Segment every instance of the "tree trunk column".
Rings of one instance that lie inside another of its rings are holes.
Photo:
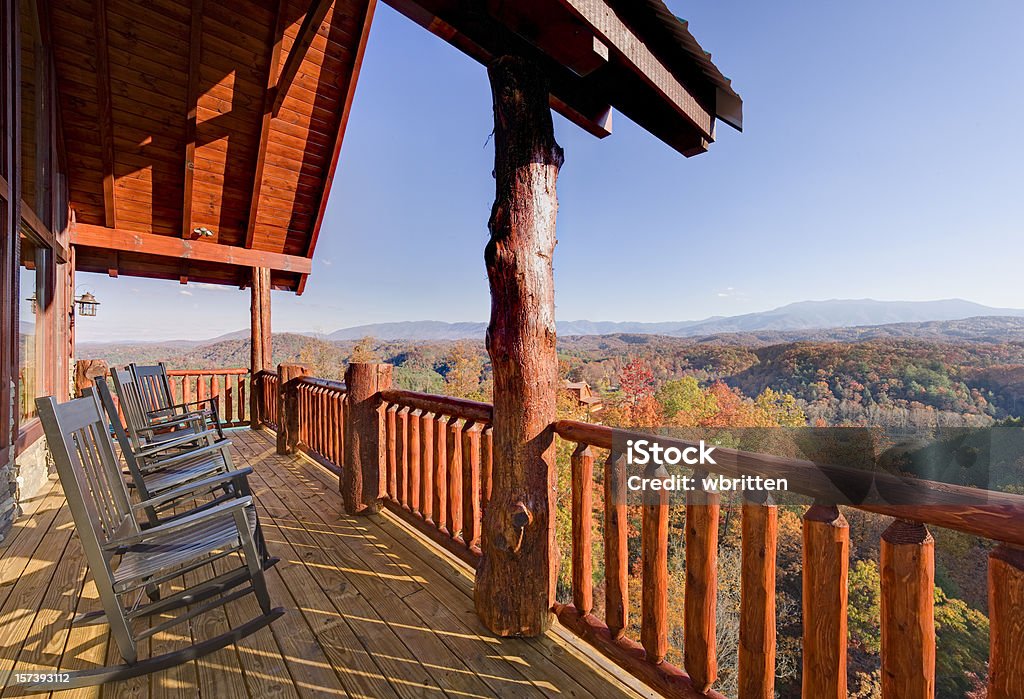
[[[305,366],[294,364],[280,364],[278,368],[279,381],[278,390],[278,414],[277,453],[284,455],[297,453],[299,440],[299,418],[297,380],[310,374],[309,369]]]
[[[266,268],[252,268],[251,293],[251,326],[250,396],[249,394],[250,426],[254,429],[261,429],[263,421],[261,412],[262,386],[257,388],[257,373],[270,368],[272,359],[271,332],[270,270]]]
[[[350,514],[370,514],[378,512],[380,508],[379,501],[384,491],[381,466],[384,456],[383,424],[379,392],[391,388],[393,367],[389,364],[365,363],[351,363],[345,373],[346,389],[344,452],[344,463],[340,485],[346,512]]]
[[[522,58],[502,57],[487,68],[493,94],[496,196],[489,224],[490,240],[484,252],[492,299],[487,345],[494,376],[493,460],[492,491],[484,519],[482,558],[476,574],[475,604],[479,617],[492,632],[502,636],[542,634],[550,624],[559,556],[554,531],[556,475],[552,425],[556,415],[557,367],[552,258],[556,242],[556,181],[564,155],[554,139],[547,81],[537,67]]]
[[[75,397],[81,397],[85,388],[89,388],[94,386],[96,380],[102,380],[109,375],[108,365],[102,360],[90,360],[78,360],[75,365]]]

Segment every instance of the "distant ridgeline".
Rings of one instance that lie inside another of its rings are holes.
[[[633,357],[649,362],[656,383],[693,375],[703,386],[721,380],[752,398],[768,387],[795,396],[811,423],[920,426],[983,426],[997,420],[1024,415],[1024,340],[995,339],[1024,327],[1024,319],[981,319],[917,324],[916,338],[907,324],[877,328],[851,328],[813,332],[817,339],[779,342],[763,333],[734,334],[695,339],[633,334],[563,337],[558,340],[565,378],[586,382],[600,394],[617,387],[620,369]],[[405,389],[447,393],[455,347],[458,361],[469,361],[482,388],[489,378],[488,360],[482,341],[369,341],[373,356],[396,365],[395,382]],[[248,340],[233,338],[207,344],[190,343],[150,344],[79,344],[79,356],[106,360],[109,364],[166,361],[171,368],[245,367],[249,360]],[[295,334],[274,335],[274,363],[299,361],[310,364],[316,374],[329,378],[340,377],[357,341],[331,341]],[[464,384],[460,393],[472,392]]]

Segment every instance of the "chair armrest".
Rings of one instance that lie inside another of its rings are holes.
[[[252,473],[252,467],[245,467],[238,470],[223,472],[199,480],[193,481],[133,505],[136,511],[142,511],[149,507],[156,507],[180,498],[209,490],[216,486],[228,483],[247,476]]]
[[[112,540],[105,545],[104,550],[115,551],[136,544],[157,539],[165,538],[179,531],[203,524],[253,505],[252,496],[244,496],[225,501],[211,508],[193,513],[172,521],[127,536]]]
[[[220,440],[220,441],[209,444],[184,452],[172,455],[152,461],[146,457],[141,457],[145,463],[144,471],[149,471],[188,461],[202,455],[227,449],[231,444],[230,440]]]
[[[187,444],[212,437],[217,435],[216,430],[204,430],[206,431],[195,433],[184,433],[181,437],[154,444],[141,448],[135,452],[136,457],[146,458],[172,448],[178,448]]]

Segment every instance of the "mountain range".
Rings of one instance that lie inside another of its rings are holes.
[[[790,340],[815,331],[843,328],[874,328],[901,325],[879,333],[847,332],[848,336],[877,335],[916,335],[919,331],[928,335],[957,334],[956,328],[916,326],[969,319],[1024,319],[1024,309],[995,308],[960,299],[928,301],[879,301],[870,299],[848,300],[833,300],[797,302],[767,311],[733,316],[715,316],[699,320],[656,322],[627,322],[578,320],[557,322],[557,334],[562,337],[622,334],[659,335],[694,339],[740,333],[769,336],[784,335]],[[340,329],[320,338],[330,341],[352,341],[369,336],[381,341],[419,340],[424,341],[481,340],[488,325],[484,322],[449,322],[425,320],[369,324]],[[165,346],[193,347],[231,340],[247,339],[250,331],[243,329],[206,340],[180,340],[158,342]],[[1003,328],[1000,322],[986,329],[998,335]],[[966,335],[975,335],[979,322],[973,322]],[[315,333],[295,333],[315,337]],[[1016,334],[1018,323],[1011,323]]]

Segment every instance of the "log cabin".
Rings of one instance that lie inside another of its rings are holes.
[[[552,136],[552,109],[600,139],[611,135],[614,108],[687,158],[708,151],[719,121],[742,128],[742,100],[682,22],[659,0],[386,0],[390,6],[486,68],[493,92],[496,195],[484,257],[493,301],[487,341],[495,376],[494,405],[394,390],[387,365],[352,364],[343,383],[319,379],[299,365],[271,366],[271,292],[301,294],[308,282],[377,0],[0,0],[0,123],[0,324],[0,677],[5,684],[15,669],[102,665],[109,643],[101,629],[69,623],[89,606],[88,579],[70,533],[59,485],[52,477],[32,398],[51,394],[62,400],[103,373],[96,365],[73,365],[77,271],[237,286],[251,297],[251,366],[175,374],[176,390],[185,401],[217,394],[232,433],[238,459],[254,467],[269,538],[286,561],[271,579],[292,613],[229,653],[109,691],[155,696],[179,690],[213,696],[418,696],[430,694],[718,697],[715,618],[718,503],[716,495],[697,492],[687,501],[685,631],[681,668],[667,661],[667,500],[643,504],[640,609],[631,609],[623,462],[609,427],[554,419],[557,378],[552,267],[558,172],[565,156]],[[882,541],[882,696],[924,699],[935,692],[934,561],[929,525],[992,539],[990,697],[1024,698],[1024,508],[1019,497],[924,487],[918,506],[877,504],[861,507],[894,518]],[[803,697],[846,698],[846,584],[850,527],[826,494],[845,471],[823,473],[816,465],[739,453],[723,475],[785,475],[813,502],[804,518]],[[753,497],[744,503],[739,697],[774,697],[776,505]],[[558,439],[572,443],[572,549],[559,553],[554,536],[555,443]],[[555,600],[555,579],[563,555],[572,569],[571,603]],[[594,533],[604,539],[603,601],[595,606]],[[601,528],[595,528],[594,488],[604,489]],[[628,632],[631,619],[641,621],[637,639]],[[175,642],[160,635],[152,648]]]

